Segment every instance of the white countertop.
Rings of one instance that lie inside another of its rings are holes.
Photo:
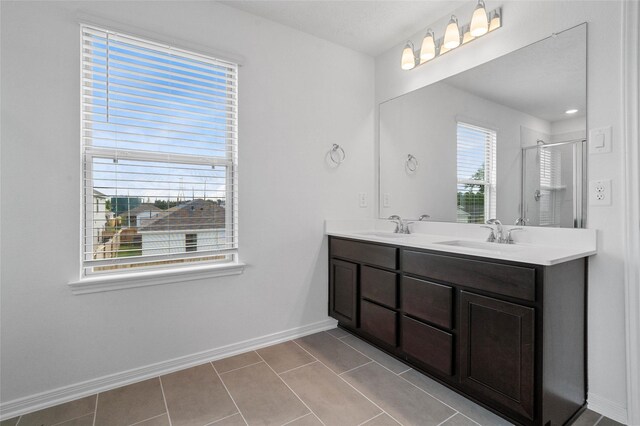
[[[419,224],[418,230],[411,234],[394,234],[387,221],[326,221],[326,235],[421,249],[476,256],[488,259],[496,259],[540,265],[552,265],[596,254],[596,231],[585,229],[568,229],[527,227],[522,231],[512,234],[516,244],[507,244],[489,243],[485,241],[488,231],[477,225],[428,222]],[[513,228],[505,225],[505,230]]]

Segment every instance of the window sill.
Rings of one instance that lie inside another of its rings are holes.
[[[233,262],[220,265],[211,265],[150,271],[120,274],[107,276],[96,276],[88,277],[73,281],[68,284],[73,294],[77,295],[133,288],[156,285],[168,284],[202,279],[242,274],[246,264],[238,262]]]

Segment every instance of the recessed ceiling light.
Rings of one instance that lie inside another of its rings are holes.
[[[577,110],[579,109],[570,109],[564,112],[567,114],[573,114],[579,111]]]

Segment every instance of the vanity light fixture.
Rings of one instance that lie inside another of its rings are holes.
[[[484,2],[483,0],[478,0],[478,3],[473,13],[472,18],[470,25],[470,32],[471,36],[476,37],[482,36],[488,32],[489,28],[489,22]]]
[[[469,25],[462,27],[463,40],[462,38],[462,44],[465,44],[474,39],[475,37],[471,34],[470,27]]]
[[[493,31],[496,29],[501,27],[502,23],[501,17],[499,9],[495,9],[491,14],[491,19],[489,25],[489,32]]]
[[[403,49],[401,59],[401,70],[410,70],[450,51],[457,48],[462,44],[466,44],[502,26],[501,9],[498,8],[488,12],[485,6],[484,0],[478,0],[477,4],[472,15],[471,22],[465,25],[460,26],[456,15],[451,15],[442,38],[436,39],[434,32],[431,28],[428,29],[421,43],[420,51],[415,51],[414,44],[408,40]]]
[[[422,42],[420,53],[420,63],[423,63],[436,57],[436,53],[435,37],[434,32],[430,29],[428,29],[426,34]]]
[[[444,40],[443,45],[449,50],[453,49],[459,46],[461,41],[460,30],[458,25],[458,21],[455,15],[451,15],[451,17],[445,31]]]
[[[416,60],[414,50],[414,46],[412,42],[408,41],[404,48],[402,53],[401,64],[401,68],[404,70],[409,70],[413,69],[416,65]]]
[[[578,112],[578,109],[570,109],[564,112],[567,114],[574,114]]]

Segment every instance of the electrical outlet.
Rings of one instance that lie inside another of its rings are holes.
[[[366,192],[360,192],[359,194],[358,192],[359,207],[364,208],[366,208],[368,204],[367,203],[367,196]]]
[[[595,180],[590,182],[589,189],[589,195],[590,205],[606,206],[611,205],[611,179],[603,179],[601,180]]]
[[[388,193],[383,193],[383,207],[386,208],[390,207],[391,205],[390,198],[390,194]]]

